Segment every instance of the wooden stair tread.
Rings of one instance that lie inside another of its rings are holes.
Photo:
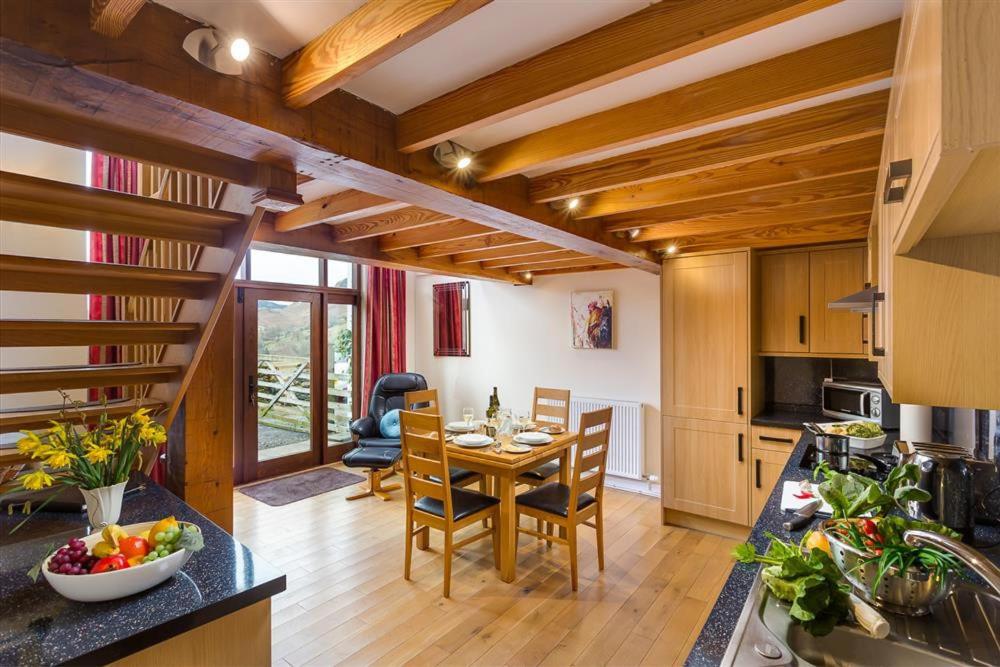
[[[108,294],[138,296],[159,296],[177,298],[202,298],[204,292],[221,278],[218,274],[203,272],[166,269],[9,255],[0,255],[0,286],[4,290],[77,294]]]
[[[0,320],[0,347],[68,346],[77,345],[160,344],[182,344],[188,342],[200,330],[197,323],[187,323],[136,321],[43,320],[20,319],[16,320]]]
[[[169,381],[176,378],[184,369],[179,365],[139,364],[112,364],[106,365],[74,366],[43,368],[19,368],[0,370],[0,394],[110,386],[151,384]]]
[[[224,231],[229,227],[246,224],[246,218],[241,214],[65,183],[8,172],[0,172],[0,217],[5,220],[67,228],[127,234],[138,236],[190,242],[217,247],[222,247]]]
[[[6,412],[0,412],[0,432],[6,433],[48,426],[50,421],[62,419],[62,408],[57,408],[48,407],[44,408]],[[159,400],[146,398],[139,401],[130,400],[112,403],[106,406],[96,405],[81,407],[78,411],[71,408],[66,412],[74,422],[79,420],[79,412],[83,413],[88,420],[96,418],[106,411],[109,415],[117,418],[127,414],[131,414],[136,408],[149,408],[154,415],[166,409],[165,403]]]

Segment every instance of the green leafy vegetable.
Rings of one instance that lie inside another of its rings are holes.
[[[881,436],[884,432],[879,425],[872,422],[858,422],[847,425],[845,429],[847,435],[860,438],[873,438]]]
[[[818,489],[821,496],[832,507],[832,518],[851,518],[869,514],[880,517],[895,508],[905,511],[905,504],[910,500],[921,501],[930,500],[930,494],[916,486],[919,476],[919,468],[914,464],[899,465],[891,471],[883,485],[875,480],[855,473],[841,473],[831,469],[825,461],[816,466],[813,475],[815,480],[821,473],[824,478]]]
[[[199,528],[192,524],[184,524],[182,530],[175,543],[176,549],[185,549],[192,552],[196,552],[202,549],[204,545],[204,540],[201,532]]]
[[[772,594],[779,599],[790,603],[789,616],[807,631],[816,636],[828,635],[837,624],[847,619],[849,607],[847,589],[842,586],[840,573],[830,557],[820,549],[804,550],[801,545],[783,541],[773,534],[766,533],[771,542],[766,554],[760,556],[752,544],[741,544],[733,549],[732,554],[735,559],[744,563],[760,562],[766,565],[761,574],[763,580]]]

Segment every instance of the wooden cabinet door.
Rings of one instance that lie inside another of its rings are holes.
[[[810,291],[810,352],[814,354],[861,355],[865,352],[863,342],[868,336],[863,330],[864,323],[861,314],[842,310],[829,310],[828,303],[864,288],[864,247],[810,252]]]
[[[750,515],[749,520],[751,524],[755,522],[771,494],[789,458],[789,452],[754,448],[751,453],[751,466],[750,474],[752,478],[750,486]]]
[[[664,507],[696,515],[748,526],[748,496],[750,444],[746,425],[732,423],[665,417],[663,426],[662,479],[662,493]]]
[[[665,262],[662,274],[662,385],[664,414],[674,416],[746,423],[749,406],[748,395],[749,347],[748,252],[740,252],[676,258]]]
[[[808,325],[809,307],[809,252],[795,252],[760,256],[761,328],[761,352],[766,353],[809,353]]]

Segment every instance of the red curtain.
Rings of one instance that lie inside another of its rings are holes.
[[[134,194],[138,193],[139,166],[136,162],[93,152],[91,163],[91,187]],[[125,235],[91,232],[89,238],[91,262],[138,265],[145,243],[144,239]],[[124,320],[124,298],[106,295],[89,295],[89,310],[88,315],[90,320]],[[89,363],[93,365],[122,362],[120,346],[91,346],[89,350]],[[104,394],[109,400],[122,397],[121,387],[104,388]],[[99,389],[91,388],[88,392],[88,401],[100,400]]]
[[[406,301],[405,292],[406,280],[404,271],[368,266],[366,270],[367,282],[366,290],[364,366],[362,400],[362,415],[367,412],[372,389],[379,378],[385,374],[406,371],[405,349],[405,323]]]

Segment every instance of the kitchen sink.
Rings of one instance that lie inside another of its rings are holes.
[[[792,621],[787,612],[787,606],[769,594],[758,573],[722,664],[742,667],[781,666],[854,667],[896,665],[919,666],[952,665],[1000,665],[1000,600],[983,589],[966,584],[959,585],[953,595],[933,608],[929,615],[920,618],[882,612],[892,629],[887,639],[875,639],[856,626],[841,625],[826,637],[813,637]]]

